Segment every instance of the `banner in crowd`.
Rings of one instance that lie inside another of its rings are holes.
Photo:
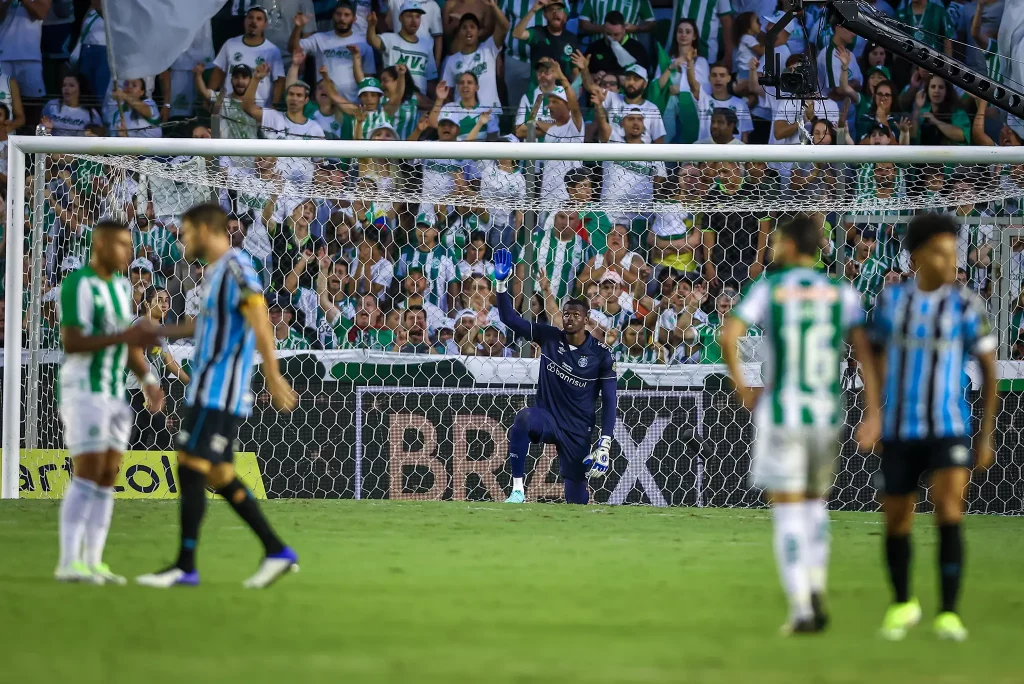
[[[106,24],[110,35],[108,49],[113,58],[112,71],[121,79],[146,78],[166,71],[177,58],[188,49],[197,35],[224,4],[224,0],[116,0],[103,3],[106,8]]]

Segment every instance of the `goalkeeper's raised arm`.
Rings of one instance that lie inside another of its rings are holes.
[[[496,282],[497,302],[499,315],[502,323],[516,334],[536,342],[559,335],[560,331],[553,326],[537,323],[532,323],[524,319],[515,309],[513,297],[508,292],[508,283],[514,271],[512,256],[510,250],[500,249],[494,252],[494,274]]]

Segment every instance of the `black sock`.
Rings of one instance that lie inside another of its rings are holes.
[[[181,539],[178,558],[176,567],[187,572],[195,571],[195,554],[200,526],[205,513],[206,503],[206,475],[180,464],[177,472],[180,489],[180,513]]]
[[[900,536],[886,536],[885,552],[888,569],[895,596],[895,603],[906,603],[909,599],[909,570],[911,554],[910,535]]]
[[[256,534],[264,546],[267,555],[278,553],[283,550],[285,544],[276,536],[251,493],[239,479],[235,478],[232,482],[217,490],[218,494],[224,498]]]
[[[939,564],[941,588],[942,612],[955,612],[960,585],[963,565],[963,544],[960,524],[939,525]]]

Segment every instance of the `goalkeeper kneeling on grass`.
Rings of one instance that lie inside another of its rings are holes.
[[[564,478],[566,503],[585,504],[589,501],[588,478],[603,477],[609,468],[611,442],[616,416],[616,378],[615,366],[610,350],[586,331],[590,306],[581,299],[567,299],[561,310],[562,327],[527,322],[516,312],[511,295],[507,291],[508,280],[513,272],[512,255],[508,250],[497,250],[493,256],[499,314],[502,323],[513,332],[538,344],[541,349],[541,361],[535,405],[519,412],[509,432],[509,456],[513,478],[513,490],[506,503],[521,503],[525,501],[525,469],[526,457],[531,443],[555,444],[558,453],[560,474]],[[601,436],[592,449],[590,442],[596,419],[596,403],[599,393],[602,400]]]

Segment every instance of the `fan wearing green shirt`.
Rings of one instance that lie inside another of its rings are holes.
[[[911,134],[914,144],[923,145],[954,145],[971,144],[971,120],[960,104],[954,88],[938,75],[931,75],[926,82],[925,88],[917,93],[911,118]]]
[[[897,11],[897,19],[909,28],[914,39],[925,43],[948,56],[952,56],[953,37],[955,32],[944,5],[936,0],[904,0]]]
[[[601,23],[610,12],[620,12],[625,20],[625,30],[627,34],[649,33],[654,31],[656,24],[650,0],[584,0],[579,13],[579,29],[581,33],[602,36],[606,33],[605,24]]]
[[[290,325],[295,319],[295,312],[290,303],[282,297],[268,298],[268,309],[270,321],[273,328],[275,345],[278,350],[310,350],[310,343]]]
[[[532,61],[535,65],[543,58],[548,57],[560,65],[562,73],[571,75],[570,82],[575,82],[580,72],[572,62],[572,56],[579,48],[576,35],[565,29],[568,16],[565,3],[561,0],[538,0],[514,28],[513,33],[514,38],[529,43]],[[535,14],[542,10],[546,26],[530,28]],[[531,86],[536,85],[536,74],[531,74]]]

